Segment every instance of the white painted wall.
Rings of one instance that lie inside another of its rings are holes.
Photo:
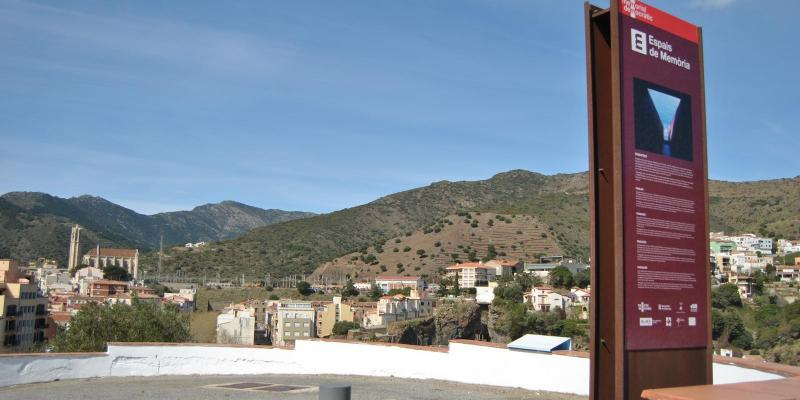
[[[106,355],[84,356],[67,354],[63,355],[0,356],[0,386],[65,379],[113,376],[263,374],[326,374],[376,376],[441,380],[588,395],[589,388],[589,359],[557,355],[510,351],[506,349],[457,343],[452,343],[447,353],[411,349],[402,347],[319,341],[297,341],[295,350],[270,348],[208,346],[110,345]],[[714,364],[715,383],[727,383],[779,379],[777,375],[730,365]]]
[[[0,387],[10,385],[58,380],[75,379],[108,376],[110,372],[110,362],[111,358],[107,355],[77,355],[65,354],[59,355],[4,356],[0,357]]]

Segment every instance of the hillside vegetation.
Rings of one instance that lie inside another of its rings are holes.
[[[332,278],[335,282],[346,277],[369,279],[381,274],[434,276],[444,268],[456,262],[478,261],[492,256],[528,260],[532,260],[542,255],[563,253],[556,239],[545,225],[531,215],[505,215],[474,212],[463,212],[445,217],[422,229],[390,239],[379,246],[372,246],[337,258],[318,267],[310,279]]]
[[[567,255],[588,258],[589,246],[588,186],[586,173],[546,175],[520,170],[498,174],[490,179],[481,181],[441,182],[384,197],[367,204],[323,215],[258,228],[235,239],[212,244],[205,248],[188,251],[168,251],[164,268],[198,274],[218,272],[223,276],[232,277],[242,274],[253,277],[262,277],[267,273],[277,276],[289,274],[309,274],[316,270],[345,265],[353,257],[377,253],[377,248],[383,248],[380,261],[368,268],[371,275],[384,263],[389,272],[396,272],[398,263],[403,263],[404,273],[413,272],[416,267],[429,272],[440,265],[443,259],[437,256],[435,262],[414,260],[418,250],[453,254],[452,247],[469,246],[481,257],[490,241],[487,218],[493,215],[516,216],[512,220],[523,228],[530,226],[518,220],[519,216],[530,216],[528,222],[542,230],[553,241],[552,246]],[[710,187],[711,229],[735,232],[760,230],[778,237],[800,237],[800,178],[767,181],[736,183],[712,181]],[[480,211],[479,229],[464,236],[465,231],[454,232],[442,226],[437,234],[425,234],[424,230],[438,224],[445,218],[461,225],[464,218],[453,214],[470,212],[474,219]],[[391,256],[385,252],[393,252],[393,241],[399,238],[412,244],[402,244],[401,251],[408,245],[413,249],[410,262],[407,255]],[[493,239],[508,247],[515,241],[516,228],[511,236]],[[444,252],[434,248],[437,241],[450,243]],[[155,264],[152,254],[145,262],[145,266]],[[525,240],[535,241],[535,235]]]
[[[11,257],[24,261],[44,257],[66,263],[71,225],[79,224],[84,228],[81,241],[83,252],[99,243],[106,247],[133,247],[145,251],[157,248],[162,233],[166,244],[220,240],[234,237],[257,227],[314,215],[310,213],[275,210],[265,210],[231,201],[200,206],[190,211],[169,212],[152,215],[143,215],[98,197],[84,196],[65,199],[38,192],[11,192],[0,197],[0,258]]]

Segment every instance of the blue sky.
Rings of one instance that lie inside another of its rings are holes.
[[[75,2],[0,2],[0,140],[0,191],[41,191],[64,197],[95,194],[143,213],[188,209],[204,203],[231,199],[262,207],[327,212],[361,204],[388,194],[443,180],[477,180],[517,168],[549,173],[586,171],[587,159],[583,7],[581,1],[364,1],[354,2],[304,1],[202,2],[93,1]],[[800,90],[795,21],[800,1],[706,0],[702,1],[650,1],[655,5],[704,27],[710,177],[741,181],[800,175],[798,116]]]

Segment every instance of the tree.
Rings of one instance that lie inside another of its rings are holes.
[[[523,302],[523,294],[524,292],[522,287],[518,282],[513,281],[499,283],[498,285],[494,290],[495,300],[503,300],[515,302]]]
[[[763,294],[764,288],[765,283],[769,280],[767,275],[759,270],[751,274],[752,289],[752,293],[757,296]]]
[[[341,293],[344,298],[356,296],[357,296],[361,293],[354,287],[352,280],[348,280],[346,284]]]
[[[115,305],[88,303],[83,306],[71,320],[68,328],[58,332],[53,342],[53,352],[96,352],[105,351],[107,342],[187,342],[192,340],[189,323],[189,315],[183,312],[174,304],[159,305],[153,302],[146,302],[134,297],[132,305],[120,304]]]
[[[130,281],[130,276],[127,271],[123,268],[118,266],[110,265],[103,268],[103,276],[105,279],[121,281]]]
[[[383,294],[383,293],[380,287],[374,283],[371,286],[369,293],[369,296],[372,301],[377,301]]]
[[[497,256],[496,248],[493,244],[489,244],[487,248],[487,255],[481,259],[483,260],[481,261],[486,262],[495,259]]]
[[[332,331],[333,335],[342,336],[347,334],[349,330],[354,329],[359,329],[360,327],[358,323],[349,321],[340,321],[335,323]]]
[[[586,288],[590,283],[590,271],[587,267],[587,269],[578,270],[574,277],[574,284],[581,288]]]
[[[738,348],[745,349],[751,349],[753,342],[753,338],[751,334],[744,326],[743,321],[737,309],[732,309],[725,311],[714,309],[712,312],[712,339],[717,340],[720,347],[731,345]]]
[[[550,285],[554,287],[571,288],[573,284],[573,278],[572,274],[569,269],[563,266],[557,266],[550,271],[549,276],[549,281]]]
[[[297,283],[296,287],[299,294],[303,296],[307,296],[313,293],[314,292],[309,283],[304,281],[301,281]]]
[[[440,287],[438,291],[437,290],[437,295],[441,297],[446,297],[451,294],[455,295],[459,295],[459,288],[457,283],[457,279],[449,278],[442,278],[439,283]]]
[[[521,303],[495,298],[490,307],[490,312],[497,318],[493,324],[493,329],[502,336],[508,336],[511,340],[515,340],[526,333],[528,320],[526,307]]]
[[[405,296],[410,296],[411,289],[410,287],[407,287],[403,288],[397,288],[389,290],[387,294],[389,296],[393,296],[399,294],[401,294]]]
[[[776,275],[776,268],[775,266],[771,264],[767,264],[765,268],[765,272],[769,278],[770,281],[778,281],[779,279]]]
[[[738,288],[735,284],[727,284],[724,284],[717,287],[712,290],[712,307],[720,309],[725,309],[732,306],[742,308],[742,301],[739,293]]]
[[[523,292],[528,292],[533,287],[541,284],[541,278],[535,275],[528,273],[519,273],[514,275],[514,281],[518,283],[521,287]]]

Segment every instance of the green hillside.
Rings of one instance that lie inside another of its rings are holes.
[[[167,252],[164,265],[166,270],[180,270],[191,274],[216,273],[230,277],[242,275],[260,277],[267,273],[279,276],[286,274],[309,274],[324,263],[373,247],[384,247],[389,239],[411,235],[450,215],[463,211],[533,216],[565,254],[577,257],[587,257],[589,252],[588,237],[588,190],[586,173],[547,175],[519,170],[499,174],[484,181],[442,182],[384,197],[367,204],[324,215],[262,227],[232,240],[219,242],[202,249],[174,249]],[[763,224],[768,233],[790,237],[800,236],[800,178],[742,183],[711,181],[711,230],[759,231]],[[145,264],[155,265],[154,256],[145,257]],[[423,247],[430,247],[436,239],[430,236],[431,243],[419,243]]]
[[[230,201],[200,206],[190,211],[169,212],[152,215],[143,215],[98,197],[84,196],[65,199],[38,192],[11,192],[0,197],[0,258],[10,257],[24,261],[29,261],[41,257],[57,260],[62,264],[66,262],[71,225],[79,224],[84,228],[81,242],[83,252],[99,242],[106,247],[131,247],[146,251],[157,249],[162,233],[166,244],[182,244],[187,242],[210,241],[231,238],[257,227],[315,215],[311,213],[276,210],[265,210]]]

